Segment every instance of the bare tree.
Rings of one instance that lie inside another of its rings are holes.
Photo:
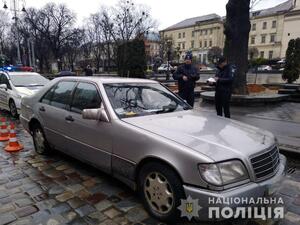
[[[252,11],[255,7],[256,6],[262,1],[264,0],[250,0],[250,10]]]

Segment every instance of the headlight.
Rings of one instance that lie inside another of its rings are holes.
[[[236,160],[232,160],[234,161],[229,161],[220,163],[212,164],[200,164],[199,167],[200,173],[203,179],[210,184],[218,186],[223,186],[228,184],[237,182],[242,181],[248,179],[248,174],[244,166],[241,161]]]

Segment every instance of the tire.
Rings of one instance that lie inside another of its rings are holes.
[[[33,125],[32,132],[33,139],[35,150],[38,154],[43,155],[49,154],[51,151],[50,145],[49,144],[47,140],[43,130],[41,126],[37,123]]]
[[[16,105],[15,104],[14,100],[10,100],[9,103],[10,114],[13,116],[11,117],[18,118],[19,114],[18,114]]]
[[[183,190],[183,186],[181,180],[178,176],[173,169],[166,165],[156,162],[148,163],[142,167],[139,173],[138,180],[138,190],[145,207],[151,215],[161,221],[168,222],[172,222],[180,220],[180,212],[177,208],[181,203],[181,199],[185,199],[185,195]],[[155,179],[159,179],[160,183],[155,184]],[[159,206],[156,202],[160,203],[165,202]],[[150,201],[153,200],[153,202]]]

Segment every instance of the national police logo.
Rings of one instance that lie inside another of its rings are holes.
[[[181,204],[178,208],[181,212],[181,217],[187,217],[189,221],[190,220],[194,217],[199,217],[199,211],[202,207],[200,206],[198,202],[200,200],[196,199],[192,199],[191,196],[187,196],[189,197],[185,200],[181,200]]]

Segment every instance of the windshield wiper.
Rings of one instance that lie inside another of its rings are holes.
[[[171,105],[167,106],[163,106],[163,108],[162,109],[155,112],[157,114],[163,113],[167,113],[175,111],[177,108],[177,106]]]

